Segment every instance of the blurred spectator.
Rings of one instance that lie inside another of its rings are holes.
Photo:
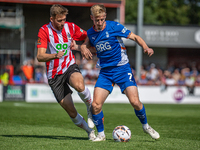
[[[9,84],[13,84],[13,79],[14,71],[14,67],[11,63],[7,65],[6,65],[5,69],[6,69],[9,75]]]
[[[185,77],[189,77],[190,75],[190,68],[188,67],[186,67],[182,69],[181,72]]]
[[[176,68],[172,74],[172,78],[175,80],[175,84],[178,85],[178,82],[181,76],[181,75],[178,68]]]
[[[44,71],[46,75],[45,68],[45,63],[43,62],[38,62],[37,58],[35,56],[34,63],[34,78],[36,83],[47,83],[45,80],[44,73]]]
[[[32,64],[33,61],[31,60],[27,60],[29,61],[25,61],[23,65],[22,64],[21,68],[24,74],[26,82],[34,82],[33,76],[34,68]]]
[[[43,81],[43,75],[42,68],[36,68],[35,71],[35,82],[40,83],[44,82]]]
[[[195,83],[195,78],[194,74],[190,76],[188,76],[186,77],[185,82],[186,85],[188,90],[189,95],[194,95]]]
[[[183,68],[181,71],[180,77],[178,81],[178,85],[185,85],[185,81],[186,77],[185,74],[185,70]]]
[[[195,85],[196,86],[200,86],[200,74],[198,74],[196,78]]]
[[[172,76],[171,72],[167,70],[164,72],[164,76],[166,77],[165,82],[166,86],[171,86],[176,84],[176,82],[174,78]]]
[[[165,69],[172,73],[172,71],[173,73],[175,69],[175,65],[173,61],[170,61],[168,65],[167,64],[167,69]]]
[[[81,72],[84,78],[86,84],[95,84],[97,79],[99,71],[98,73],[98,70],[100,69],[96,68],[96,65],[95,65],[93,60],[88,60],[87,63],[86,62],[81,70]]]
[[[144,66],[141,66],[140,75],[141,75],[140,78],[139,84],[144,85],[148,83],[147,76],[147,72],[144,68]]]
[[[156,68],[154,63],[153,63],[149,65],[151,66],[150,67],[146,75],[148,81],[151,81],[151,84],[155,84],[157,79],[158,79],[159,73],[157,69]]]
[[[9,82],[9,74],[7,69],[2,75],[0,75],[1,84],[2,82],[4,86],[7,86]]]

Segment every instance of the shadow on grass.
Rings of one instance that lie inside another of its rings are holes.
[[[45,139],[49,139],[64,140],[87,140],[88,142],[88,138],[86,137],[80,137],[64,136],[46,135],[0,135],[0,136],[10,138],[34,138],[43,139],[41,138]],[[146,143],[152,143],[159,142],[159,138],[158,140],[149,139],[151,140],[136,140],[137,142]],[[106,140],[107,142],[122,143],[120,142],[116,142],[112,139],[108,138]]]
[[[15,138],[42,138],[51,139],[66,140],[88,140],[88,138],[84,137],[79,137],[65,136],[55,136],[51,135],[53,136],[49,135],[0,135],[0,136],[4,137]]]

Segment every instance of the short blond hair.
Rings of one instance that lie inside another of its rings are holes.
[[[55,4],[51,6],[53,7],[50,8],[50,16],[55,18],[57,14],[58,15],[67,15],[68,13],[68,9],[63,6],[59,4]]]
[[[91,10],[91,15],[95,16],[96,17],[100,16],[106,13],[106,9],[104,5],[102,4],[95,4],[97,5],[93,5],[90,10]]]

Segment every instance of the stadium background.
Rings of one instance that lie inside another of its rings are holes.
[[[67,21],[73,22],[85,30],[89,29],[92,25],[89,15],[90,15],[89,7],[96,3],[104,3],[107,8],[107,20],[113,20],[118,21],[137,34],[136,25],[132,24],[125,24],[124,18],[125,18],[124,14],[125,0],[120,1],[82,0],[67,0],[53,1],[48,0],[44,1],[40,0],[0,0],[0,57],[1,67],[0,74],[3,76],[5,72],[8,72],[10,76],[8,83],[4,83],[1,77],[0,93],[1,93],[0,101],[6,100],[26,100],[25,94],[29,92],[26,87],[32,86],[34,90],[31,91],[31,95],[37,95],[37,88],[40,86],[45,86],[45,79],[38,81],[36,79],[36,72],[42,70],[45,64],[39,63],[35,60],[36,52],[37,33],[41,26],[49,22],[49,9],[53,3],[59,3],[66,6],[69,10],[69,14],[67,17]],[[199,50],[200,46],[200,26],[166,26],[144,25],[141,37],[146,41],[149,46],[153,48],[155,52],[154,56],[149,58],[145,55],[142,56],[143,67],[148,68],[153,68],[165,70],[166,76],[168,75],[170,70],[174,70],[175,68],[184,69],[185,74],[189,73],[187,72],[190,67],[189,74],[196,69],[199,73],[200,69],[200,58],[199,60],[200,52]],[[156,86],[155,95],[163,94],[162,90],[169,92],[169,89],[176,87],[171,94],[175,93],[180,90],[180,86],[184,88],[182,91],[184,96],[189,96],[189,99],[193,99],[196,103],[200,103],[199,96],[200,88],[199,90],[200,80],[197,73],[196,78],[198,80],[194,86],[196,87],[192,94],[189,92],[188,87],[185,83],[181,84],[173,84],[169,81],[169,85],[163,85],[161,81],[156,81],[148,80],[138,81],[139,87],[146,86],[147,90],[153,86]],[[135,54],[136,52],[135,43],[130,41],[124,40],[130,61],[133,68],[133,73],[135,70]],[[80,53],[76,52],[74,53],[81,68],[84,68],[83,63],[87,68],[93,66],[96,60],[94,57],[94,62],[82,62]],[[23,69],[27,69],[27,65],[32,65],[33,70],[28,69],[33,75],[29,77],[26,74]],[[85,80],[87,84],[94,84],[96,77],[89,77]],[[23,94],[19,98],[16,99],[16,94]],[[38,84],[30,84],[27,86],[27,83],[40,83]],[[149,99],[147,102],[151,103],[153,99]],[[22,79],[17,78],[22,75]]]

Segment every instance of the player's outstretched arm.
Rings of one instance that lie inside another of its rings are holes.
[[[129,39],[133,40],[143,48],[144,52],[145,53],[149,55],[149,57],[153,55],[154,53],[153,49],[148,47],[144,40],[139,36],[131,32],[129,36]]]

